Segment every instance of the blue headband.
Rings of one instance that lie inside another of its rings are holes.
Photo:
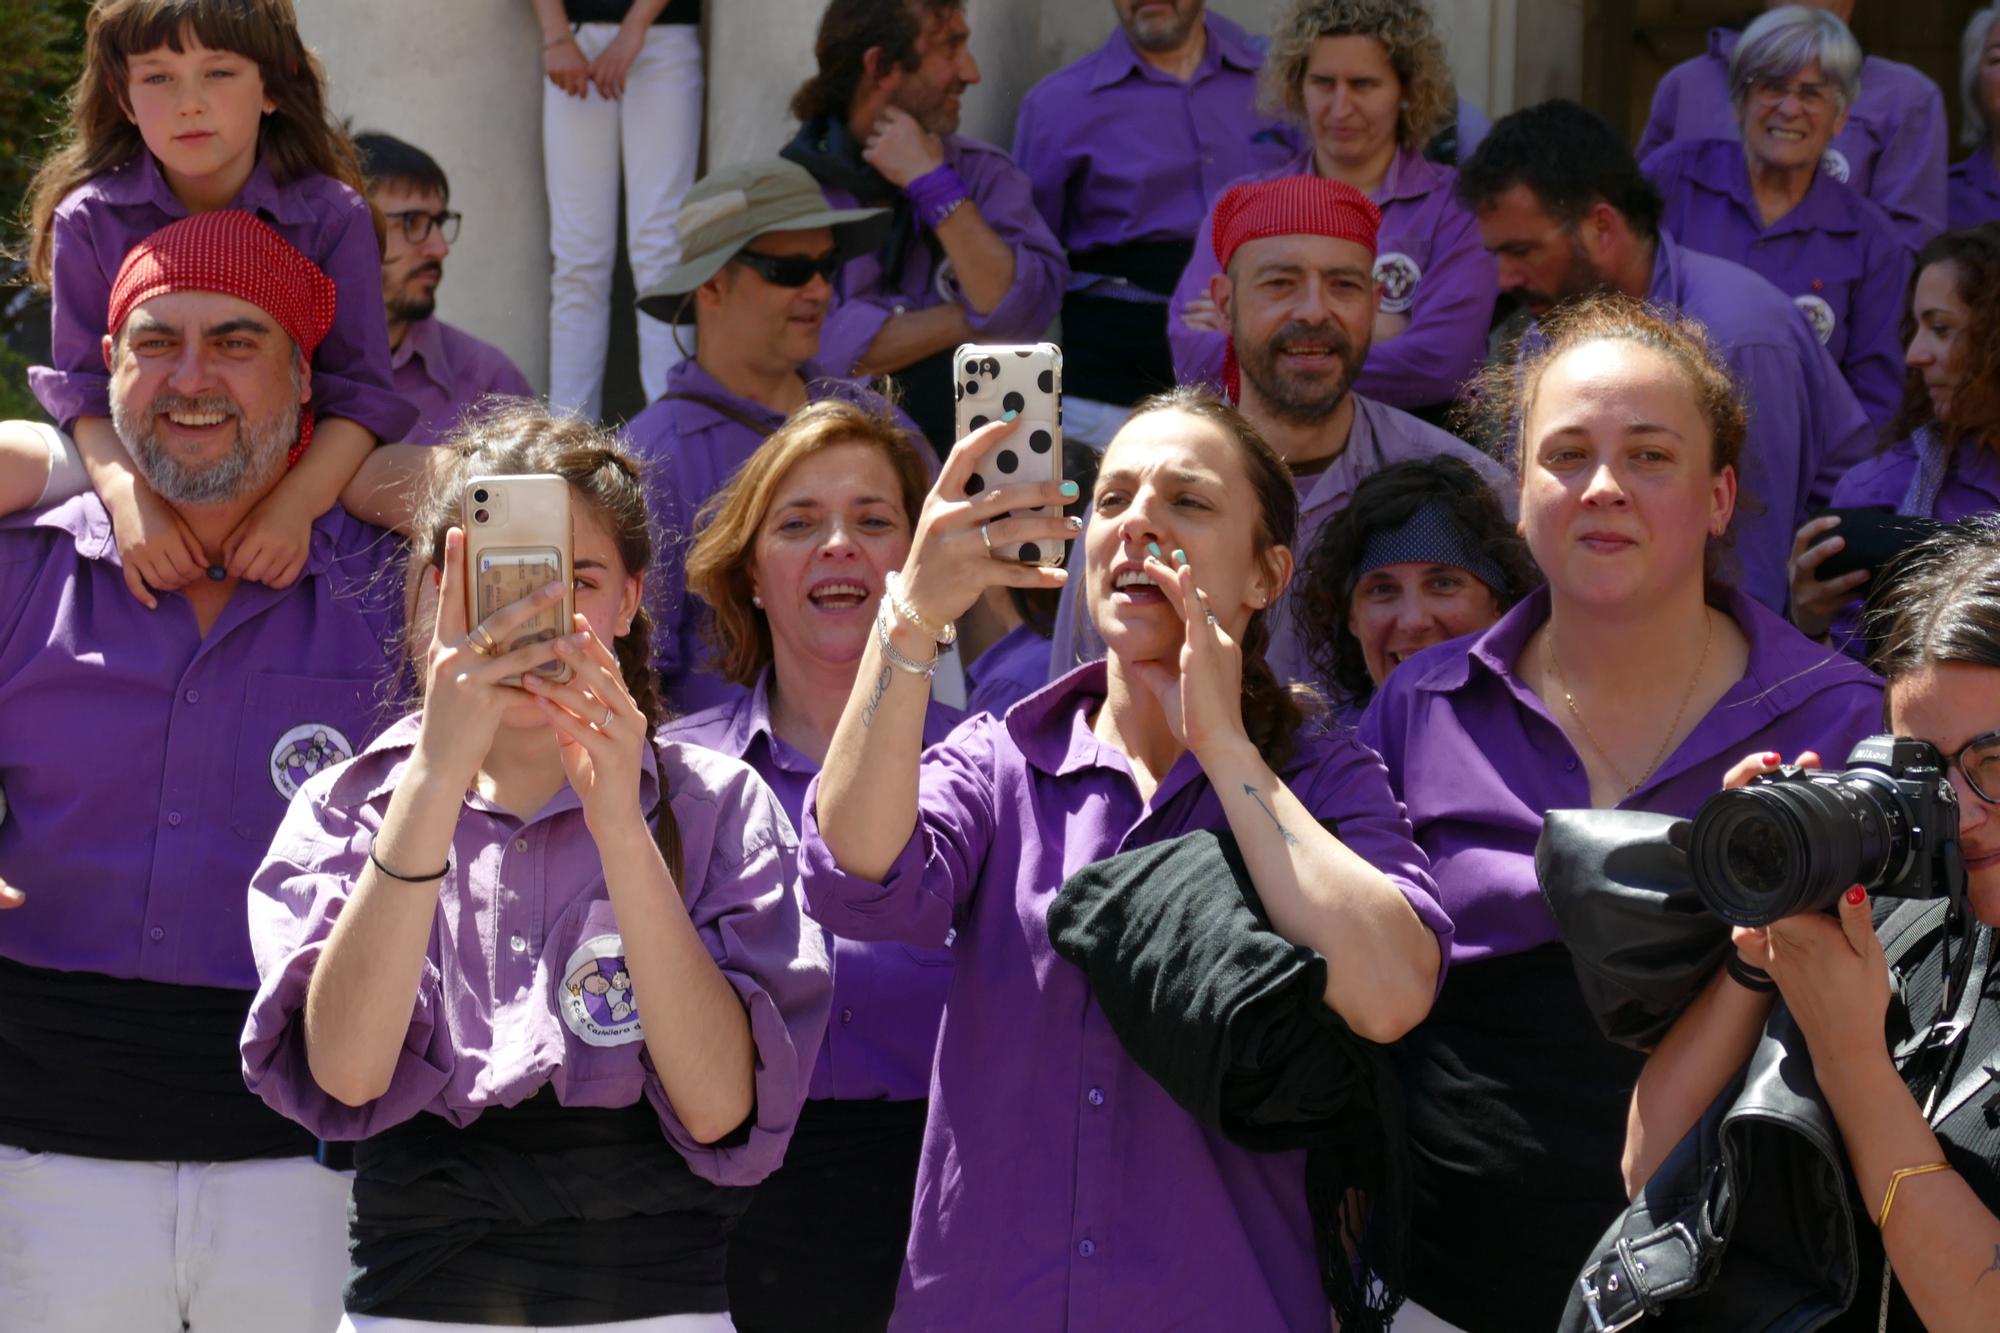
[[[1389,565],[1407,563],[1456,566],[1473,575],[1499,595],[1504,595],[1507,581],[1497,564],[1484,553],[1451,513],[1445,501],[1436,499],[1422,506],[1400,525],[1373,533],[1367,540],[1348,586],[1349,596],[1364,575]]]

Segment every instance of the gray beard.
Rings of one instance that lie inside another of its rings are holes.
[[[1178,17],[1164,24],[1143,25],[1135,23],[1127,28],[1127,35],[1138,50],[1150,52],[1169,51],[1179,47],[1202,17],[1199,12],[1184,18]]]
[[[1359,353],[1350,345],[1341,350],[1342,374],[1333,382],[1287,378],[1274,371],[1275,354],[1265,347],[1246,357],[1238,348],[1238,369],[1245,383],[1255,389],[1265,408],[1274,417],[1288,424],[1304,426],[1319,422],[1334,412],[1349,394],[1361,368],[1366,351]]]
[[[111,405],[113,427],[131,454],[142,476],[157,494],[170,503],[182,505],[209,505],[235,500],[264,478],[297,440],[301,410],[298,401],[299,378],[295,366],[291,373],[293,391],[289,407],[256,424],[245,421],[240,406],[223,393],[191,399],[168,393],[159,394],[135,420],[115,395]],[[226,412],[237,420],[236,445],[226,457],[203,466],[189,466],[174,457],[159,438],[157,418],[167,407],[190,411]]]

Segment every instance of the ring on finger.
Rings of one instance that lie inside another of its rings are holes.
[[[979,532],[989,556],[994,554],[994,547],[990,537],[990,521],[980,523]]]
[[[608,731],[614,717],[614,709],[607,704],[604,716],[598,725],[599,731]]]
[[[474,626],[468,635],[467,643],[471,649],[482,656],[490,657],[498,655],[501,646],[484,624]]]

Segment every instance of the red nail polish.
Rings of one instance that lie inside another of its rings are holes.
[[[1847,892],[1846,898],[1850,905],[1859,905],[1866,901],[1867,895],[1866,891],[1861,885],[1856,885]]]
[[[1762,762],[1767,765],[1777,765],[1780,761],[1781,755],[1777,752],[1766,752],[1762,757]]]

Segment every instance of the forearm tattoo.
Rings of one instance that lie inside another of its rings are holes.
[[[872,688],[870,696],[864,708],[862,719],[864,727],[871,727],[874,719],[892,679],[892,668],[884,663]]]
[[[1993,1262],[1983,1271],[1975,1281],[1975,1285],[1983,1281],[1985,1277],[2000,1271],[2000,1245],[1995,1245]]]
[[[1299,842],[1298,838],[1280,821],[1275,812],[1263,799],[1253,784],[1245,783],[1242,790],[1268,817],[1277,829],[1288,846],[1297,846]]]

